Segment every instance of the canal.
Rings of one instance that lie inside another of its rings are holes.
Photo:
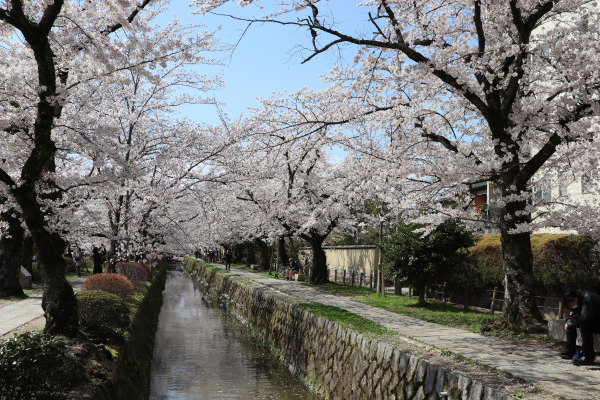
[[[180,267],[169,271],[156,335],[151,374],[151,400],[176,399],[277,399],[285,400],[298,399],[316,399],[305,385],[301,382],[260,343],[249,335],[247,328],[225,311],[204,301],[201,291],[196,289],[189,275]]]

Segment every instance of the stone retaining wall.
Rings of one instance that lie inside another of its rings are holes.
[[[103,385],[97,387],[95,392],[92,396],[93,400],[107,400],[117,399],[140,400],[148,399],[150,392],[151,364],[153,356],[154,340],[163,299],[163,293],[167,276],[167,267],[165,263],[161,268],[153,273],[152,282],[133,319],[128,340],[123,346],[115,365],[115,369],[111,381]]]
[[[433,399],[502,400],[511,399],[508,395],[453,372],[447,371],[416,356],[405,353],[389,345],[342,327],[337,324],[309,313],[265,286],[243,280],[235,279],[202,266],[198,261],[186,258],[184,264],[197,284],[214,296],[242,321],[277,354],[290,370],[310,385],[314,392],[327,399]]]

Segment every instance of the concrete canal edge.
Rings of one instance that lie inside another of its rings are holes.
[[[271,349],[291,371],[306,382],[316,394],[326,399],[433,399],[456,398],[472,400],[507,400],[512,398],[507,394],[453,371],[448,371],[419,357],[405,352],[310,313],[283,298],[262,285],[234,278],[205,267],[193,259],[185,258],[184,265],[194,280],[247,324],[256,336],[268,345]]]
[[[93,396],[94,400],[124,399],[135,400],[145,400],[149,398],[150,391],[151,368],[154,346],[154,339],[157,328],[158,320],[163,300],[163,296],[167,275],[167,268],[166,264],[153,275],[151,284],[131,323],[130,334],[115,363],[115,369],[110,383],[98,387]]]

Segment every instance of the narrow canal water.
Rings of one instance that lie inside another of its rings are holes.
[[[279,399],[283,400],[300,399],[316,399],[304,384],[289,372],[264,346],[249,335],[246,328],[231,316],[219,308],[211,305],[204,300],[200,291],[195,288],[189,275],[180,266],[175,270],[169,270],[156,336],[151,375],[151,400],[176,399]]]

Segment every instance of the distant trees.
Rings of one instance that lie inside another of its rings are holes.
[[[236,146],[229,148],[222,161],[224,186],[216,190],[227,192],[230,199],[225,206],[227,214],[232,221],[239,220],[238,212],[246,218],[238,224],[238,233],[246,232],[245,236],[275,241],[282,237],[296,237],[304,239],[313,249],[313,264],[311,275],[311,283],[323,283],[328,281],[325,253],[322,247],[325,240],[334,229],[341,226],[350,218],[347,195],[354,181],[353,173],[344,162],[332,163],[325,149],[331,143],[323,132],[287,125],[291,114],[302,112],[289,107],[286,112],[266,106],[261,110],[255,110],[251,117],[242,123],[245,128],[244,137]]]
[[[168,4],[168,0],[145,0],[134,5],[118,0],[95,2],[56,0],[37,2],[14,0],[0,6],[0,56],[2,63],[0,94],[2,109],[0,119],[0,188],[3,200],[2,212],[21,221],[35,244],[38,268],[44,281],[43,307],[46,315],[45,333],[73,336],[77,333],[76,301],[71,287],[65,278],[65,261],[62,256],[71,226],[78,228],[91,218],[72,219],[72,212],[83,204],[108,195],[99,184],[111,179],[109,175],[97,176],[98,168],[106,172],[108,163],[118,170],[116,153],[124,149],[116,145],[116,124],[102,124],[110,108],[114,120],[120,120],[122,129],[127,130],[140,120],[131,117],[142,108],[132,97],[134,91],[109,93],[108,88],[137,83],[138,93],[153,89],[141,81],[157,84],[158,70],[176,79],[187,61],[195,62],[196,43],[185,38],[184,29],[174,22],[169,31],[156,34],[155,18],[163,10],[159,7]],[[127,102],[127,95],[131,106],[117,110],[116,104]],[[4,247],[10,242],[5,237],[11,230],[4,230]],[[178,104],[189,101],[190,97],[183,95]],[[158,125],[156,130],[167,130],[165,125]],[[158,168],[147,173],[157,175]]]
[[[533,220],[550,204],[533,198],[532,187],[552,187],[564,181],[578,179],[586,169],[597,170],[597,125],[600,114],[599,78],[596,69],[600,47],[598,40],[598,15],[594,2],[587,0],[547,0],[487,2],[478,1],[408,0],[380,0],[360,3],[366,26],[347,30],[338,17],[327,12],[325,1],[283,1],[281,8],[247,21],[266,21],[305,28],[310,35],[305,61],[343,45],[358,46],[352,67],[334,67],[326,81],[331,85],[305,102],[313,110],[290,122],[338,129],[348,150],[365,157],[374,158],[381,167],[372,173],[380,178],[372,188],[380,194],[396,200],[395,214],[400,208],[419,217],[419,222],[437,224],[448,218],[460,218],[466,221],[482,220],[473,206],[472,186],[484,182],[492,182],[498,191],[489,204],[498,209],[498,218],[487,221],[500,229],[506,279],[503,319],[514,330],[527,330],[532,326],[528,321],[542,319],[533,297],[531,232],[540,226],[555,225],[596,232],[598,219],[592,206],[578,205],[562,209],[564,215],[555,214]],[[200,9],[205,12],[223,4],[226,0],[195,0]],[[570,212],[580,217],[564,218]],[[298,19],[288,17],[301,12]]]
[[[198,181],[211,178],[203,170],[208,160],[227,145],[218,135],[191,121],[179,117],[176,108],[182,104],[206,104],[215,100],[199,96],[218,87],[220,82],[217,77],[210,79],[185,69],[190,64],[195,67],[210,62],[203,54],[212,50],[212,39],[209,34],[199,35],[192,29],[176,25],[152,32],[157,37],[171,37],[170,41],[184,43],[175,48],[175,42],[163,59],[171,64],[167,66],[156,65],[152,70],[128,70],[116,72],[108,79],[87,86],[91,94],[89,101],[96,106],[70,128],[79,135],[68,145],[70,160],[64,164],[69,167],[69,177],[73,201],[69,204],[68,211],[75,218],[67,218],[75,225],[69,228],[72,236],[85,238],[92,236],[109,241],[109,257],[112,268],[117,261],[152,250],[169,249],[163,237],[169,225],[177,224],[179,218],[170,211],[178,208],[178,202],[183,201]],[[183,94],[178,93],[182,86],[189,92]]]

